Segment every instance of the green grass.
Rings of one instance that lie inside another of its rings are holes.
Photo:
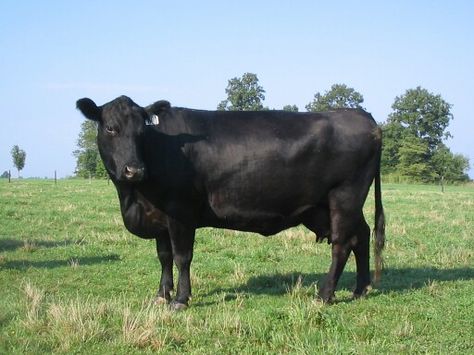
[[[163,306],[151,305],[158,284],[159,268],[154,243],[130,235],[123,227],[114,186],[104,181],[60,180],[56,187],[52,181],[26,180],[8,182],[1,180],[0,185],[0,353],[109,353],[118,354],[141,353],[286,353],[353,353],[357,354],[406,353],[474,354],[474,187],[448,186],[443,194],[437,186],[383,184],[383,198],[387,219],[387,243],[382,281],[362,300],[350,301],[355,275],[354,259],[350,258],[336,293],[337,303],[328,307],[314,300],[316,291],[329,267],[330,250],[327,244],[315,244],[315,236],[303,228],[296,228],[268,238],[252,234],[213,229],[198,229],[192,270],[193,298],[190,309],[175,314]],[[365,206],[369,224],[373,224],[373,194]]]

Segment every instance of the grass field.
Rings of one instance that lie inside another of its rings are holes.
[[[385,268],[381,283],[362,300],[350,301],[355,275],[354,259],[350,259],[338,287],[336,304],[328,306],[314,300],[317,288],[329,267],[331,250],[327,244],[315,244],[314,235],[299,227],[268,238],[246,233],[212,229],[198,229],[192,270],[193,300],[188,311],[173,313],[167,307],[151,305],[158,283],[159,271],[154,242],[140,239],[129,234],[123,226],[114,187],[103,181],[61,180],[57,184],[44,180],[22,180],[9,183],[0,180],[0,354],[57,352],[62,353],[112,354],[147,353],[285,353],[312,354],[316,353],[345,354],[405,353],[474,354],[474,187],[447,187],[444,193],[434,186],[383,184],[383,200],[387,218],[387,246],[385,250]],[[373,193],[365,206],[367,219],[373,225]]]

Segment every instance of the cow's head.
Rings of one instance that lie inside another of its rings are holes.
[[[125,96],[122,96],[102,106],[97,106],[91,99],[85,98],[78,100],[76,104],[78,109],[82,112],[85,117],[98,123],[98,132],[97,141],[100,154],[106,168],[112,179],[119,181],[135,182],[142,181],[145,176],[145,165],[142,157],[141,148],[144,137],[145,122],[148,118],[146,111],[141,107],[136,104],[129,98]]]

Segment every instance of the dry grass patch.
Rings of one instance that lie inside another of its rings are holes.
[[[80,298],[66,302],[55,302],[48,305],[47,314],[47,323],[50,334],[55,338],[57,343],[62,351],[69,351],[74,344],[88,342],[94,340],[107,338],[107,331],[103,321],[110,313],[109,307],[104,303],[95,303],[87,299],[82,301]]]
[[[44,296],[44,291],[36,287],[29,282],[27,282],[23,285],[22,290],[25,296],[26,312],[24,322],[25,326],[30,327],[34,327],[39,323],[40,319],[40,314],[41,304],[43,300]]]
[[[37,246],[35,242],[28,240],[24,240],[23,243],[22,250],[29,253],[34,251],[37,250]]]
[[[233,275],[234,281],[238,284],[240,284],[246,280],[246,271],[244,267],[239,263],[236,263],[234,269]]]
[[[393,334],[395,337],[399,338],[403,338],[410,337],[414,335],[414,327],[411,321],[407,319],[406,319],[402,321],[401,320],[398,326],[394,329]]]
[[[300,240],[307,240],[309,236],[314,242],[314,234],[304,229],[300,228],[292,228],[284,231],[280,233],[285,238],[291,240],[295,239]]]
[[[69,265],[74,269],[78,268],[79,266],[79,260],[74,258],[71,258],[69,261]]]
[[[439,265],[445,267],[458,267],[462,265],[472,265],[472,261],[474,260],[474,250],[456,247],[453,248],[447,249],[440,251],[437,255],[436,260],[433,261]]]
[[[166,307],[157,307],[152,304],[148,304],[147,306],[144,306],[136,312],[133,312],[129,306],[125,307],[123,311],[122,330],[122,336],[124,343],[140,348],[150,348],[156,351],[162,350],[167,345],[168,333],[166,324],[171,316],[171,311]]]
[[[115,300],[105,303],[88,298],[82,299],[78,297],[71,300],[54,299],[49,301],[45,301],[45,292],[28,281],[23,284],[22,289],[24,296],[25,312],[22,318],[22,324],[31,331],[36,332],[40,329],[44,336],[52,340],[56,350],[63,352],[69,352],[80,344],[99,342],[123,343],[125,345],[141,349],[150,349],[154,351],[163,350],[171,337],[167,334],[172,327],[174,313],[167,307],[157,307],[150,302],[145,303],[137,310],[133,310],[133,306],[122,300]],[[121,334],[116,333],[110,325],[121,322]]]

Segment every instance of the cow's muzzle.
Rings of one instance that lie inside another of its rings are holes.
[[[138,167],[127,165],[125,165],[123,172],[123,176],[129,181],[140,181],[144,178],[145,174],[145,170],[144,167]]]

